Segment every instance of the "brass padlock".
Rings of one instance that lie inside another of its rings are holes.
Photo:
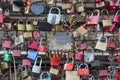
[[[1,62],[1,69],[3,70],[8,69],[8,63],[6,62]]]
[[[27,67],[23,67],[26,69],[24,71],[23,69],[21,73],[22,79],[24,79],[28,77],[28,72],[26,68]]]

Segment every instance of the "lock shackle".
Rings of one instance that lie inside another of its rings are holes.
[[[83,0],[80,0],[80,1],[81,6],[85,7],[84,6]],[[78,5],[79,5],[79,4],[78,3]]]
[[[109,20],[110,18],[110,17],[109,13],[107,9],[103,9],[102,8],[101,13],[102,20],[106,20],[104,16],[104,13],[102,12],[106,12],[106,14]]]
[[[92,77],[92,80],[95,80],[95,77],[94,76],[90,74],[89,77]]]
[[[95,14],[93,13],[97,12],[97,16],[100,16],[100,10],[97,9],[93,11],[90,17],[90,18]]]
[[[53,9],[57,9],[59,13],[58,12],[59,16],[61,13],[60,9],[57,7],[52,7],[49,12],[49,15],[51,13]]]
[[[70,59],[72,59],[72,61],[70,62],[74,63],[74,58],[72,57],[73,58],[68,58],[65,63],[69,63]]]
[[[50,78],[50,76],[49,72],[45,71],[41,73],[40,76],[40,80],[42,80],[43,75],[46,74],[48,75],[48,78]]]
[[[108,40],[106,36],[101,36],[103,35],[99,36],[98,42],[99,41],[103,38],[105,38],[105,41],[107,44]]]
[[[90,51],[91,49],[93,55],[94,53],[94,49],[92,47],[88,47],[86,51],[87,54],[89,49]]]
[[[87,64],[85,63],[83,63],[79,65],[79,68],[81,68],[83,64],[84,65],[86,66],[83,68],[88,69],[89,68]]]
[[[110,36],[109,41],[113,41],[111,40],[115,41],[117,40],[113,37],[111,37]]]
[[[38,58],[40,58],[41,59],[40,62],[39,66],[41,67],[42,61],[42,59],[41,56],[38,56],[35,61],[34,65],[38,64],[37,63]]]
[[[27,70],[26,66],[22,66],[20,69],[22,71],[26,71],[24,70],[28,71]]]
[[[115,15],[115,16],[119,15],[120,17],[119,13],[120,15],[120,10],[118,10]]]

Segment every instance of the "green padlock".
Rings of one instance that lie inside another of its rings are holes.
[[[34,26],[31,21],[27,21],[26,24],[26,30],[29,31],[33,31],[34,30]]]
[[[23,31],[25,31],[25,25],[23,21],[18,21],[18,25],[17,26],[18,30]]]
[[[12,60],[12,54],[11,56],[10,52],[6,51],[3,53],[3,61],[7,62],[11,62]]]

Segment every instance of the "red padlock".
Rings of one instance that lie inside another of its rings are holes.
[[[38,45],[38,41],[35,41],[34,40],[30,41],[30,43],[28,44],[28,48],[33,49],[37,49]]]
[[[116,13],[116,14],[114,18],[114,22],[120,23],[120,11],[119,9]]]
[[[115,76],[116,78],[116,80],[120,80],[120,72],[116,72]]]
[[[112,37],[110,38],[109,39],[109,40],[107,44],[108,49],[109,48],[116,49],[117,44],[115,40],[116,39]]]
[[[74,60],[73,57],[71,62],[70,59],[67,59],[66,63],[64,65],[64,70],[73,70],[74,66]],[[70,62],[69,63],[69,61],[70,61]]]
[[[59,58],[61,57],[57,55],[59,54],[53,54],[50,58],[50,65],[53,66],[59,66],[61,58]]]
[[[85,62],[84,64],[80,64],[79,67],[78,72],[77,70],[77,74],[81,76],[85,75],[89,75],[90,73],[90,71],[87,64]],[[82,67],[81,69],[82,65],[86,66],[83,68]]]
[[[23,59],[22,61],[22,65],[25,66],[31,66],[31,60],[29,59]]]
[[[2,40],[2,48],[10,48],[12,44],[12,41],[10,40]]]
[[[21,50],[13,50],[12,52],[12,56],[19,57],[21,56]]]
[[[110,1],[110,8],[109,8],[111,12],[116,12],[119,8],[119,1]]]
[[[96,10],[94,10],[88,20],[88,25],[97,25],[99,21],[100,12],[97,8]],[[95,15],[95,12],[97,12],[97,15]]]
[[[83,54],[77,53],[75,55],[75,60],[79,60],[82,61],[83,59]]]

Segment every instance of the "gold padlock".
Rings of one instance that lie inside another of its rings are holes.
[[[23,69],[21,73],[22,79],[24,79],[28,77],[28,72],[26,68],[26,66],[24,71]]]
[[[6,62],[1,62],[1,69],[3,70],[8,69],[8,63]]]

